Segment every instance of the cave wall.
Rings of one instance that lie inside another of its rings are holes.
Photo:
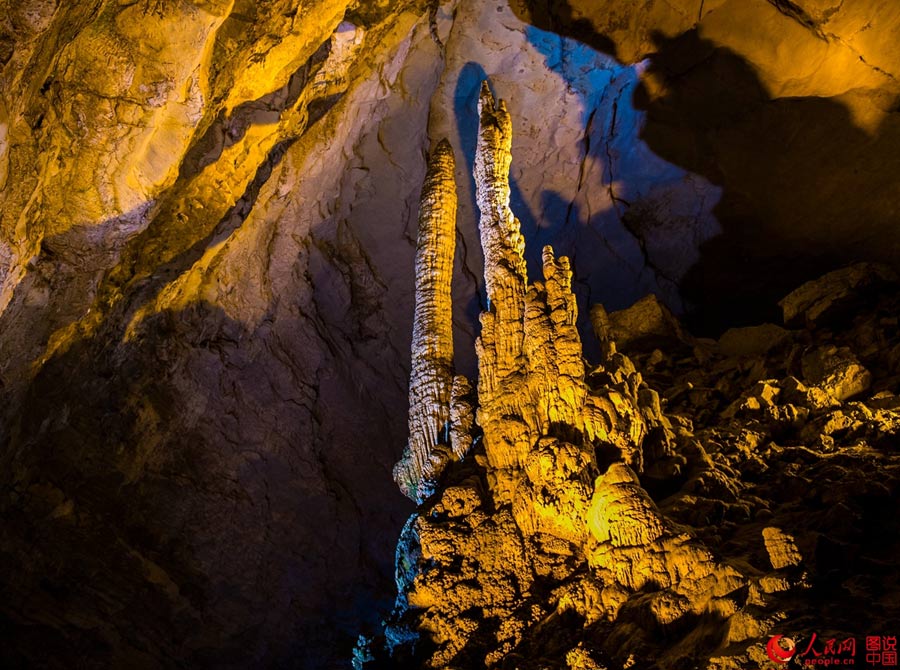
[[[706,330],[755,319],[798,282],[850,259],[899,260],[894,218],[897,199],[896,40],[900,11],[874,0],[844,5],[733,0],[681,2],[444,2],[134,2],[0,2],[0,388],[2,392],[2,610],[5,654],[19,663],[81,651],[97,662],[143,667],[177,664],[319,666],[346,658],[356,631],[375,625],[390,596],[393,544],[409,508],[390,478],[405,441],[416,213],[428,149],[447,136],[457,153],[459,248],[454,289],[457,370],[474,375],[474,337],[484,300],[472,168],[478,90],[485,75],[510,107],[515,131],[511,202],[533,255],[547,242],[572,259],[573,285],[582,315],[591,301],[619,309],[651,291]],[[540,272],[540,257],[526,257],[529,273]]]
[[[679,280],[683,299],[695,308],[694,327],[712,332],[729,323],[775,318],[774,302],[794,285],[839,265],[864,257],[897,264],[899,246],[893,232],[897,198],[896,162],[897,122],[896,112],[898,59],[888,36],[897,34],[897,8],[885,4],[781,1],[645,2],[637,12],[631,3],[604,3],[576,2],[512,2],[518,15],[544,28],[575,37],[628,63],[649,56],[641,83],[631,100],[645,116],[640,136],[654,154],[712,182],[720,192],[712,211],[722,233],[698,242],[699,258]],[[653,239],[654,217],[635,217],[638,237]]]

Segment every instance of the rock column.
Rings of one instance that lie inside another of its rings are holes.
[[[453,381],[453,353],[451,287],[455,243],[457,198],[454,173],[455,163],[452,147],[445,139],[437,146],[430,159],[420,202],[415,270],[416,282],[415,312],[411,352],[411,372],[409,396],[409,441],[403,457],[394,468],[394,477],[404,494],[420,503],[432,493],[438,475],[450,458],[450,410]]]

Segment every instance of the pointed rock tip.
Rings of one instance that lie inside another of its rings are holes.
[[[432,159],[444,157],[453,160],[454,154],[452,146],[447,138],[443,138],[438,143],[433,150],[431,156]]]
[[[561,270],[565,272],[571,272],[570,262],[568,256],[556,256],[552,245],[545,245],[542,250],[542,258],[543,272],[545,279],[549,279],[555,275],[557,270]]]
[[[486,78],[482,83],[479,98],[478,106],[480,114],[484,109],[491,111],[495,110],[496,102],[490,88],[489,82]]]

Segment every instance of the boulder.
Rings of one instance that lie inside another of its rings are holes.
[[[829,273],[815,280],[809,281],[790,293],[778,303],[783,311],[783,318],[786,325],[804,325],[808,327],[829,322],[839,318],[843,315],[861,299],[878,291],[888,285],[895,284],[898,280],[896,273],[887,266],[869,263],[858,263]]]
[[[727,356],[738,357],[757,356],[766,354],[785,342],[791,339],[791,333],[787,330],[774,324],[766,324],[757,326],[732,328],[724,333],[719,340],[719,350]]]
[[[849,348],[830,345],[817,348],[805,354],[801,360],[801,368],[804,379],[809,385],[814,386],[828,393],[838,400],[843,401],[867,391],[872,386],[872,373],[863,367]]]
[[[613,340],[621,351],[650,351],[659,347],[670,348],[689,344],[689,337],[683,330],[678,320],[664,304],[654,295],[650,294],[641,299],[628,308],[607,314],[596,308],[591,311],[593,327],[601,339]]]
[[[775,527],[768,527],[763,529],[762,534],[772,567],[777,570],[788,567],[800,565],[803,559],[796,545],[793,537],[780,529]]]

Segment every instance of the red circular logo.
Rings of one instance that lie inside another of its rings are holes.
[[[769,641],[766,648],[767,654],[772,661],[783,664],[789,662],[796,652],[795,643],[791,639],[779,634],[772,637]],[[783,639],[789,647],[782,646],[779,641]]]

